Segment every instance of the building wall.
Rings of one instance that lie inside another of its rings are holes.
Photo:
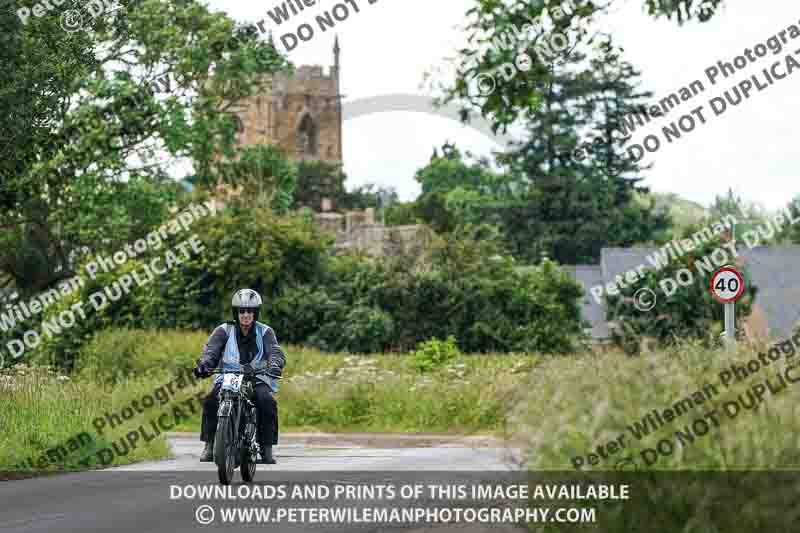
[[[336,238],[334,249],[339,251],[352,250],[362,250],[374,257],[416,252],[430,242],[430,234],[428,229],[421,225],[387,226],[375,223],[374,208],[369,208],[362,210],[351,210],[343,214],[337,213],[314,213],[314,224],[319,230],[334,234]]]
[[[282,149],[290,159],[318,159],[330,162],[342,162],[341,107],[337,67],[331,67],[326,75],[322,66],[300,66],[293,77],[283,73],[264,79],[264,90],[258,94],[245,99],[232,109],[239,118],[243,128],[238,139],[239,145],[271,144]],[[314,134],[313,151],[303,150],[299,144],[299,133],[304,119],[310,120]]]
[[[743,328],[748,338],[753,339],[769,337],[776,339],[791,336],[795,326],[800,320],[800,271],[794,265],[800,264],[800,246],[771,246],[740,250],[736,263],[740,267],[746,267],[759,291],[754,301],[751,315],[743,320],[737,315],[737,326]],[[576,267],[584,273],[571,272],[578,280],[589,286],[613,281],[615,275],[621,274],[642,264],[647,265],[646,256],[656,251],[656,248],[620,248],[608,247],[601,250],[601,264],[596,266],[586,265]],[[599,340],[610,336],[609,325],[605,318],[605,306],[596,303],[590,298],[585,299],[584,317],[592,323],[592,335]]]

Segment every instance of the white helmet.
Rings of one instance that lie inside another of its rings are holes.
[[[262,300],[260,295],[255,291],[251,289],[242,289],[233,294],[232,300],[232,307],[237,308],[241,307],[244,308],[259,308],[262,304]]]
[[[258,320],[259,316],[259,309],[262,304],[262,298],[255,290],[249,289],[240,289],[232,296],[232,308],[234,321],[238,324],[238,310],[241,308],[248,308],[254,310],[254,320]]]

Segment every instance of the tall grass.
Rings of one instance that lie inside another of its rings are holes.
[[[211,379],[177,390],[169,403],[143,410],[113,429],[106,427],[99,436],[92,421],[109,413],[117,413],[175,379],[177,373],[193,367],[208,336],[207,332],[110,330],[99,333],[82,351],[72,376],[64,376],[46,368],[18,366],[0,375],[0,428],[0,470],[17,470],[19,464],[32,458],[34,464],[20,467],[25,471],[62,471],[97,466],[103,461],[96,453],[117,443],[122,450],[126,434],[181,405],[186,416],[177,419],[171,430],[200,431],[200,402],[194,401],[194,414],[181,403],[212,388]],[[333,354],[296,346],[283,346],[288,360],[278,398],[281,431],[303,430],[324,431],[435,432],[499,432],[506,427],[506,417],[523,375],[539,361],[534,355],[513,354],[461,356],[427,373],[418,372],[409,354],[363,355]],[[115,453],[110,465],[168,457],[168,448],[163,434],[148,442],[139,441],[134,449],[125,454]],[[70,451],[67,443],[82,431],[92,436],[92,443]],[[61,444],[69,453],[46,454]],[[79,462],[89,456],[88,466]]]
[[[672,349],[630,358],[618,353],[588,354],[568,359],[547,359],[530,375],[529,392],[511,417],[527,444],[529,466],[535,470],[572,469],[574,456],[584,457],[583,470],[607,470],[621,467],[660,470],[725,470],[795,468],[800,465],[800,387],[791,384],[772,395],[768,391],[753,409],[741,408],[734,418],[726,414],[723,404],[741,397],[747,402],[747,391],[768,378],[778,386],[777,373],[800,360],[800,355],[785,357],[745,379],[723,386],[719,375],[734,363],[742,365],[766,349],[762,346],[743,346],[735,353],[709,350],[688,342]],[[653,410],[668,408],[710,383],[716,386],[717,393],[638,440],[629,428]],[[624,448],[593,465],[589,464],[587,454],[617,439],[624,434]],[[655,449],[662,439],[670,440],[673,448],[671,453],[641,455],[645,448]],[[709,424],[708,432],[701,422],[689,439],[686,428],[702,417]],[[718,426],[705,413],[717,412]],[[798,368],[791,376],[800,375]]]
[[[93,421],[112,413],[118,414],[135,401],[140,402],[144,396],[153,394],[155,389],[176,379],[166,371],[145,377],[122,379],[114,385],[91,382],[59,376],[43,368],[23,366],[4,371],[0,379],[0,400],[4,408],[0,412],[0,471],[61,471],[122,464],[168,456],[168,447],[162,435],[148,442],[140,438],[132,448],[124,437],[142,425],[146,427],[163,413],[172,414],[172,406],[179,405],[188,412],[189,404],[181,404],[202,388],[188,386],[180,390],[174,389],[175,393],[164,406],[159,402],[148,409],[143,409],[114,427],[108,422],[98,430]],[[87,434],[91,441],[88,445],[84,439],[77,436],[83,433]],[[97,454],[104,449],[112,450],[104,455]],[[154,436],[157,432],[151,429],[147,432]]]
[[[502,432],[505,428],[507,414],[517,395],[517,388],[526,372],[538,362],[538,356],[514,354],[463,355],[432,372],[419,373],[412,358],[409,354],[374,354],[370,355],[332,354],[297,346],[285,347],[287,364],[278,396],[281,431],[331,431],[406,432]],[[196,430],[199,419],[182,424],[181,429]]]
[[[527,398],[518,404],[510,418],[525,443],[531,483],[598,484],[629,484],[632,499],[624,501],[571,501],[569,506],[595,507],[597,521],[587,529],[615,533],[636,533],[643,531],[656,533],[795,532],[800,515],[797,506],[800,435],[800,382],[781,388],[778,377],[789,366],[800,364],[800,355],[780,355],[780,359],[750,376],[723,386],[719,375],[735,364],[743,365],[767,350],[762,346],[743,346],[735,353],[708,350],[687,342],[675,348],[632,358],[616,353],[595,354],[585,353],[571,359],[548,359],[531,372]],[[638,440],[628,428],[652,410],[668,408],[710,383],[718,387],[718,393]],[[747,391],[770,378],[776,393],[765,392],[763,400],[751,409],[741,408],[734,418],[726,414],[725,405],[742,397],[747,402]],[[530,524],[531,532],[584,531],[588,524]],[[697,419],[709,421],[707,433],[702,423],[692,439],[685,437],[681,443],[676,431],[689,432]],[[642,450],[657,449],[661,440],[672,443],[672,452],[656,455]],[[606,444],[616,440],[625,434],[625,447],[612,454]],[[571,458],[581,456],[585,464],[576,472]],[[716,410],[719,424],[715,426],[704,414]],[[789,373],[791,379],[800,379],[800,365]],[[597,454],[596,464],[589,464],[589,452]],[[598,446],[604,450],[608,458],[599,457]]]

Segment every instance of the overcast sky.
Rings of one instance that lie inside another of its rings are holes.
[[[643,161],[655,163],[643,182],[656,191],[674,192],[705,205],[730,187],[749,200],[758,202],[771,209],[785,205],[799,190],[796,156],[800,79],[800,71],[778,82],[716,118],[709,109],[708,100],[756,73],[780,60],[780,72],[785,72],[784,56],[800,48],[800,39],[791,42],[778,56],[769,55],[712,86],[703,71],[720,60],[733,61],[734,57],[800,20],[800,7],[787,0],[769,2],[769,8],[756,3],[726,0],[729,6],[710,23],[679,27],[669,20],[654,21],[642,12],[643,0],[618,0],[618,8],[606,22],[625,51],[625,58],[642,71],[643,88],[653,91],[655,101],[699,79],[707,90],[672,113],[666,123],[651,126],[653,131],[702,104],[708,122],[672,144],[665,143],[657,153],[646,156]],[[394,93],[430,94],[423,86],[425,72],[441,68],[464,41],[464,13],[474,5],[474,0],[373,0],[355,0],[360,10],[336,25],[341,47],[343,101]],[[413,173],[427,162],[434,147],[448,139],[464,149],[483,156],[500,147],[495,140],[457,122],[423,113],[388,112],[347,120],[343,128],[344,161],[348,188],[368,182],[395,186],[404,200],[412,199],[420,192]],[[318,30],[312,39],[299,45],[287,55],[296,64],[332,64],[333,31],[320,32],[314,23],[315,15],[338,4],[338,0],[325,0],[278,26],[265,13],[283,1],[250,2],[215,0],[209,4],[241,22],[256,22],[266,17],[266,27],[273,28],[276,39],[302,23],[309,23]],[[643,137],[636,132],[633,143]]]

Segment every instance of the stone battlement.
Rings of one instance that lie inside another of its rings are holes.
[[[334,249],[340,251],[360,249],[373,256],[395,255],[399,253],[409,253],[430,241],[430,233],[424,225],[388,226],[375,222],[375,208],[368,208],[348,211],[344,213],[318,212],[314,213],[314,224],[319,230],[334,234],[336,238]]]

